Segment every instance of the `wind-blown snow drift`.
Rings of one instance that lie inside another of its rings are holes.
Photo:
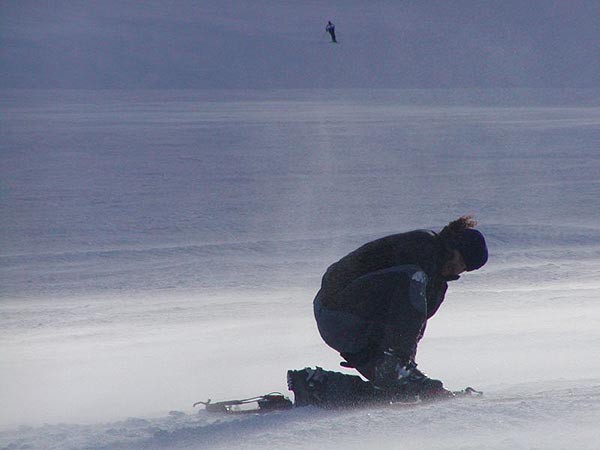
[[[2,444],[52,448],[219,448],[234,443],[250,448],[323,447],[378,445],[393,448],[400,438],[417,448],[454,448],[460,444],[480,448],[589,448],[597,441],[598,403],[598,263],[600,259],[597,140],[600,132],[600,115],[595,92],[501,91],[484,95],[472,91],[120,92],[7,92],[3,103],[1,227],[2,347],[4,364],[0,368],[3,429],[29,425],[0,435]],[[438,228],[462,213],[475,212],[490,243],[491,263],[451,285],[446,303],[430,324],[418,354],[420,366],[455,390],[469,384],[487,391],[485,399],[428,406],[411,411],[367,410],[329,413],[312,410],[235,420],[193,414],[190,405],[196,400],[234,398],[285,389],[285,369],[317,364],[335,370],[339,360],[319,339],[311,315],[311,301],[326,265],[367,240],[391,232],[426,226]]]

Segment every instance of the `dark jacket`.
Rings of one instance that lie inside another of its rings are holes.
[[[401,265],[415,265],[425,272],[428,278],[426,299],[427,303],[427,319],[434,315],[444,299],[447,288],[447,280],[441,277],[440,271],[443,264],[449,256],[449,249],[440,236],[432,231],[426,230],[418,230],[409,232],[391,235],[368,243],[347,255],[329,267],[323,277],[321,289],[319,296],[324,307],[334,310],[351,310],[353,306],[344,304],[345,296],[337,295],[358,278],[369,273]]]

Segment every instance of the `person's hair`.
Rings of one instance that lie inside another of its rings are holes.
[[[446,226],[442,230],[439,234],[444,240],[448,241],[452,241],[452,238],[456,236],[465,230],[470,228],[474,228],[477,224],[472,215],[465,215],[451,222]]]

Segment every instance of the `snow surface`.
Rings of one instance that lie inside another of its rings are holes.
[[[597,91],[500,90],[77,91],[18,91],[2,92],[0,235],[0,338],[3,362],[0,366],[0,445],[4,448],[365,448],[460,449],[598,449],[600,414],[600,177],[600,97]],[[463,213],[474,213],[489,241],[491,256],[488,266],[451,284],[445,304],[431,321],[418,353],[419,366],[454,390],[470,385],[486,391],[485,397],[393,410],[382,408],[328,412],[310,408],[264,416],[222,417],[193,411],[195,400],[239,398],[278,390],[286,393],[285,370],[317,364],[336,371],[340,358],[321,342],[312,319],[311,302],[327,265],[370,238],[420,227],[439,228]]]
[[[408,1],[388,0],[266,0],[254,1],[232,0],[89,0],[84,2],[19,0],[0,2],[0,87],[40,88],[359,88],[568,87],[597,88],[600,84],[600,63],[598,39],[599,2],[595,0]],[[328,19],[335,23],[339,45],[331,44],[325,29]]]
[[[82,2],[0,2],[0,401],[0,449],[18,449],[382,448],[441,449],[600,449],[600,109],[597,1],[410,2],[306,1],[94,1]],[[317,365],[339,371],[339,357],[320,340],[312,316],[312,300],[326,266],[370,239],[417,228],[439,228],[466,212],[475,214],[490,246],[490,262],[483,268],[451,284],[445,304],[431,321],[418,353],[419,367],[455,390],[470,385],[485,391],[485,397],[398,409],[378,407],[347,411],[325,411],[309,408],[260,416],[226,417],[193,410],[196,400],[241,398],[286,389],[285,370]],[[328,19],[336,23],[340,45],[331,45],[323,29]]]

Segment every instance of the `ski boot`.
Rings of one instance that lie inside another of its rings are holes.
[[[375,401],[373,385],[357,376],[345,374],[338,372],[324,370],[318,366],[314,369],[308,367],[301,370],[288,370],[287,375],[288,389],[294,392],[295,399],[294,406],[315,406],[323,408],[353,407]]]
[[[323,369],[319,367],[315,369],[307,367],[300,370],[288,370],[287,375],[287,379],[288,389],[294,392],[294,405],[298,407],[313,405],[319,405],[325,403],[325,377]]]
[[[432,379],[418,369],[416,364],[413,360],[403,364],[401,360],[391,351],[385,351],[381,361],[375,365],[374,370],[373,384],[377,389],[381,390],[384,396],[389,396],[396,400],[403,401],[427,400],[453,397],[453,393],[443,387],[443,383],[440,380]]]

